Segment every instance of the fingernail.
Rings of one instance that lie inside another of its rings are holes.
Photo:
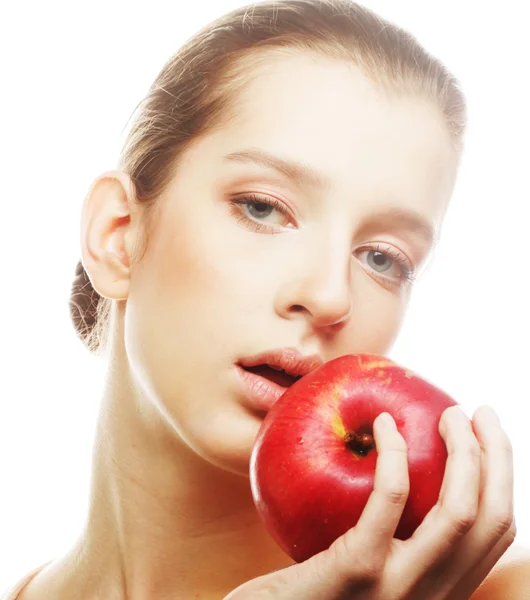
[[[395,429],[396,429],[396,425],[394,420],[390,414],[386,412],[382,412],[378,417],[378,420],[382,423],[384,427]]]

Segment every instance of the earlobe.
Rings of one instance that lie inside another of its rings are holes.
[[[81,246],[82,262],[94,288],[102,297],[119,300],[127,298],[129,289],[131,237],[134,235],[131,229],[135,224],[133,218],[133,185],[128,175],[119,171],[111,171],[99,176],[92,185],[84,201],[81,222]]]

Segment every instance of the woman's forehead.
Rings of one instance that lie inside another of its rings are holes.
[[[247,147],[273,148],[277,153],[296,156],[308,163],[319,165],[323,171],[330,175],[348,172],[380,178],[382,165],[387,176],[391,176],[389,169],[399,172],[410,172],[410,166],[415,163],[417,172],[437,170],[447,162],[452,168],[456,157],[449,130],[435,101],[420,97],[390,96],[373,83],[358,69],[344,61],[302,56],[276,59],[275,68],[263,69],[238,91],[235,101],[235,117],[219,130],[221,144],[230,146],[233,153]]]

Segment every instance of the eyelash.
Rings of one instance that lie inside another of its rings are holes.
[[[230,202],[233,216],[239,217],[238,222],[242,222],[256,232],[264,232],[273,234],[279,231],[272,229],[270,225],[263,224],[251,218],[244,214],[241,207],[254,204],[264,204],[272,207],[284,215],[289,216],[289,212],[282,203],[273,198],[265,197],[254,194],[249,194],[243,197],[232,198]],[[398,264],[401,272],[400,279],[389,278],[373,270],[374,275],[385,283],[390,283],[391,285],[398,286],[415,281],[415,273],[408,260],[402,254],[393,252],[391,246],[380,251],[380,244],[364,247],[362,251],[369,250],[384,254],[389,257]]]

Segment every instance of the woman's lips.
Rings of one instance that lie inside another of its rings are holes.
[[[236,369],[243,392],[253,409],[261,411],[269,411],[272,407],[288,388],[288,386],[284,386],[252,372],[247,370],[239,365],[236,365]],[[292,383],[294,378],[290,378]]]
[[[288,373],[265,364],[250,367],[246,366],[242,367],[246,370],[281,386],[286,388],[291,386],[300,376],[289,375]]]

